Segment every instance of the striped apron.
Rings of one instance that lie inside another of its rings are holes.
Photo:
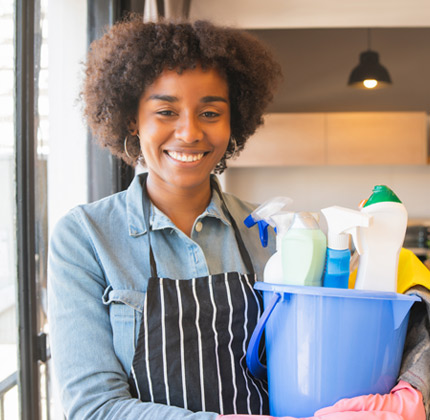
[[[159,278],[150,241],[149,226],[150,202],[146,192],[146,177],[143,177],[143,212],[148,231],[147,238],[151,271],[142,314],[141,324],[130,376],[130,383],[133,396],[142,400],[180,407],[193,411],[208,411],[224,414],[269,414],[267,385],[252,377],[246,366],[246,348],[261,312],[262,304],[260,296],[254,292],[255,274],[224,273],[186,280]],[[217,183],[212,181],[212,186],[221,198],[223,208],[230,217],[242,258],[249,273],[253,273],[252,263],[235,222],[228,211]]]

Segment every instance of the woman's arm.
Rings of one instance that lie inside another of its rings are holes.
[[[409,320],[408,332],[406,338],[405,346],[400,374],[400,379],[409,383],[421,391],[428,418],[430,419],[430,321],[430,291],[422,286],[414,286],[406,292],[416,294],[421,297],[422,303],[415,303],[412,307]]]
[[[121,420],[155,419],[214,420],[217,415],[213,413],[194,413],[180,408],[151,403],[144,403],[130,396],[127,374],[124,370],[114,351],[112,331],[109,314],[109,307],[103,304],[102,297],[107,285],[96,251],[85,229],[79,221],[75,213],[71,212],[59,222],[54,231],[50,243],[48,297],[49,301],[49,321],[51,350],[55,372],[64,409],[68,420],[122,419]]]

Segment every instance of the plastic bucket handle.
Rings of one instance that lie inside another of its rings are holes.
[[[269,303],[265,309],[256,326],[251,337],[248,347],[246,355],[246,359],[247,365],[249,370],[253,376],[259,379],[265,379],[267,374],[267,368],[260,362],[259,357],[259,347],[261,338],[266,324],[272,312],[277,304],[281,299],[281,293],[274,293]]]
[[[415,300],[399,301],[394,301],[391,303],[392,305],[394,325],[394,329],[397,330],[401,325],[406,316],[408,316],[410,310],[415,301],[421,301],[421,297],[420,299],[419,296],[415,296],[415,297],[419,298]]]

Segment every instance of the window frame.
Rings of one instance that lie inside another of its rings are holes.
[[[15,63],[16,67],[15,102],[16,184],[17,238],[18,320],[18,371],[19,401],[21,418],[31,420],[40,420],[39,363],[37,313],[37,305],[35,251],[35,163],[36,149],[34,103],[34,66],[35,62],[34,57],[35,2],[31,0],[16,0],[15,7],[15,42],[16,54]]]

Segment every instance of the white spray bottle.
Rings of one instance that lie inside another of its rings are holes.
[[[351,255],[349,247],[349,235],[351,235],[356,249],[361,249],[357,237],[357,229],[360,227],[368,227],[372,218],[371,216],[365,213],[355,210],[338,206],[332,206],[321,210],[326,219],[328,227],[326,260],[323,278],[323,287],[348,288],[348,284],[350,271],[350,263]]]
[[[367,228],[358,228],[357,235],[360,246],[358,250],[360,257],[355,288],[362,290],[370,290],[392,292],[397,292],[397,277],[399,254],[404,241],[407,225],[408,215],[405,207],[393,191],[385,185],[378,185],[373,188],[373,192],[360,211],[373,217],[371,225]]]
[[[283,282],[283,272],[281,248],[284,235],[288,230],[292,222],[294,216],[294,212],[278,212],[270,217],[268,221],[276,230],[276,251],[269,259],[264,268],[263,277],[264,282],[282,284]]]
[[[287,230],[291,222],[294,213],[283,211],[281,210],[291,205],[293,201],[291,198],[279,196],[266,201],[258,207],[246,218],[244,222],[247,227],[252,227],[253,225],[258,224],[261,243],[263,247],[267,247],[268,234],[267,229],[269,225],[275,229],[276,233],[276,251],[269,259],[264,269],[263,278],[264,282],[277,283],[282,283],[282,264],[280,252],[280,245],[282,237]]]

